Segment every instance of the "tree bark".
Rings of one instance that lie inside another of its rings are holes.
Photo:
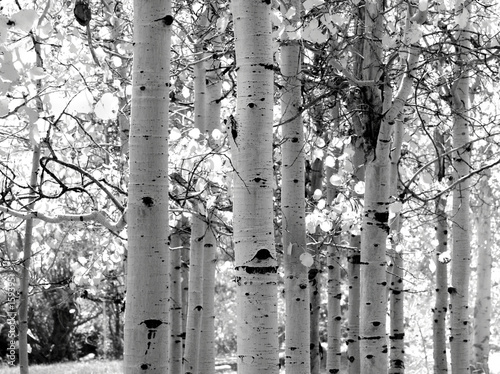
[[[457,185],[453,191],[452,226],[453,249],[452,256],[451,285],[448,289],[450,296],[450,332],[451,367],[453,374],[470,374],[470,360],[469,291],[470,265],[471,256],[470,251],[470,181],[466,179]],[[470,86],[469,79],[470,73],[467,69],[468,51],[470,47],[469,18],[471,9],[470,4],[456,1],[456,11],[459,17],[467,16],[467,24],[463,30],[458,30],[457,41],[457,61],[455,67],[456,80],[452,87],[452,92],[454,121],[452,134],[453,138],[453,147],[458,149],[452,156],[452,162],[454,173],[454,181],[470,174],[470,162],[469,127],[470,117],[469,92]]]
[[[479,208],[477,214],[477,234],[478,252],[476,298],[474,310],[474,333],[473,348],[475,372],[489,374],[489,369],[488,363],[490,347],[490,330],[492,306],[491,303],[491,298],[492,246],[492,238],[491,221],[493,197],[491,188],[489,184],[489,176],[490,172],[488,169],[486,176],[480,181],[480,193],[481,199]]]
[[[236,0],[232,2],[235,38],[237,81],[237,95],[236,114],[232,131],[237,159],[234,181],[234,237],[237,303],[237,318],[238,374],[278,373],[277,278],[277,264],[274,240],[273,211],[273,166],[272,149],[273,133],[272,129],[273,115],[273,55],[271,33],[271,1],[251,0]]]
[[[285,362],[286,372],[290,374],[302,374],[309,373],[310,368],[309,355],[309,296],[308,269],[301,261],[301,256],[308,253],[306,245],[305,212],[305,169],[303,124],[300,112],[301,100],[301,83],[299,74],[301,70],[301,48],[298,42],[291,40],[282,42],[281,49],[281,71],[283,78],[283,84],[281,101],[282,127],[283,144],[282,149],[282,186],[281,190],[282,232],[284,255],[285,283],[286,316],[285,329]],[[287,6],[296,8],[295,16],[289,21],[295,25],[299,18],[301,6],[300,2],[290,1]]]
[[[130,173],[127,220],[128,226],[127,291],[125,325],[124,374],[156,372],[168,373],[169,309],[169,298],[168,179],[168,112],[170,56],[170,33],[173,20],[169,0],[154,0],[147,2],[136,0],[134,4],[134,52],[132,82],[132,103],[130,145]]]

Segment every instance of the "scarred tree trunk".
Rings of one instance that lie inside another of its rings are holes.
[[[273,213],[273,170],[272,147],[273,135],[272,131],[273,111],[273,57],[270,14],[272,2],[257,0],[236,0],[232,2],[235,37],[237,83],[238,87],[236,113],[232,130],[237,156],[236,173],[234,180],[234,235],[237,305],[237,324],[238,374],[278,373],[277,284],[277,264],[274,240]]]
[[[125,325],[124,374],[157,372],[168,373],[169,309],[169,294],[168,185],[168,114],[170,51],[170,31],[173,20],[169,0],[154,0],[147,2],[136,0],[134,4],[134,53],[132,83],[132,102],[130,148],[130,174],[127,217],[128,225],[127,290]]]

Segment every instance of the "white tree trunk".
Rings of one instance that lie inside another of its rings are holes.
[[[281,47],[281,70],[283,78],[283,85],[281,101],[283,146],[282,147],[282,181],[281,196],[282,218],[282,231],[284,254],[285,282],[286,315],[285,328],[285,367],[288,374],[304,374],[310,371],[309,339],[310,329],[309,323],[309,297],[308,268],[301,263],[301,255],[308,252],[306,245],[305,212],[305,169],[303,124],[300,112],[301,100],[301,84],[299,75],[301,68],[301,48],[297,41],[287,41]],[[300,2],[294,1],[287,3],[288,7],[294,6],[296,10],[296,16],[291,22],[297,22],[300,14]]]
[[[124,374],[155,372],[168,373],[169,271],[168,208],[168,113],[170,53],[170,26],[173,20],[170,11],[170,0],[154,0],[147,2],[136,0],[134,4],[134,54],[132,84],[132,104],[130,146],[130,176],[127,220],[128,224],[127,292],[125,320]]]
[[[214,229],[212,221],[208,218],[208,223],[206,229],[204,236],[203,245],[203,311],[201,331],[199,357],[199,372],[205,374],[215,374],[215,328],[214,324],[215,320],[214,302],[215,290],[215,278],[216,252],[217,242],[214,233]],[[209,212],[208,217],[211,215]]]
[[[477,234],[478,252],[476,296],[474,311],[474,338],[473,342],[474,362],[475,368],[478,373],[489,373],[488,363],[490,347],[490,330],[492,306],[491,303],[491,293],[492,251],[492,238],[491,221],[493,197],[489,181],[489,176],[490,172],[488,169],[486,177],[481,180],[480,189],[481,200],[477,215]]]
[[[448,373],[447,345],[446,332],[446,319],[448,311],[448,261],[443,261],[440,257],[448,251],[448,227],[446,209],[447,196],[440,196],[435,202],[435,209],[436,223],[435,227],[437,244],[434,259],[436,265],[435,284],[435,304],[432,310],[433,314],[433,347],[434,369],[435,374],[444,374]],[[446,158],[442,155],[445,151],[445,144],[443,135],[436,129],[434,139],[437,149],[437,155],[439,158],[435,165],[435,170],[436,178],[440,181],[445,177],[446,163]]]
[[[272,2],[257,0],[236,0],[232,1],[235,37],[237,84],[238,89],[235,122],[233,130],[237,160],[234,181],[234,235],[237,301],[237,322],[238,374],[278,373],[277,284],[277,264],[274,240],[273,211],[273,168],[272,147],[273,135],[272,131],[273,111],[273,57],[270,14]]]
[[[182,370],[183,344],[182,311],[182,295],[181,284],[182,270],[181,253],[183,248],[181,234],[177,232],[171,235],[170,261],[171,265],[170,280],[170,331],[169,356],[169,373],[180,373]],[[176,229],[180,231],[181,221]]]
[[[470,370],[470,327],[469,304],[470,252],[470,181],[466,179],[455,187],[453,194],[452,234],[453,250],[452,255],[451,286],[448,290],[450,295],[450,322],[451,332],[450,341],[452,374],[468,374]],[[468,20],[465,29],[458,31],[457,40],[457,63],[455,67],[456,79],[452,89],[454,120],[453,131],[453,147],[459,149],[452,156],[452,161],[454,173],[454,180],[467,176],[470,172],[469,117],[470,113],[469,96],[469,73],[466,68],[470,43],[467,39],[471,35],[467,32],[469,25]],[[462,15],[466,12],[470,15],[470,6],[466,8],[466,3],[456,0],[456,13]]]

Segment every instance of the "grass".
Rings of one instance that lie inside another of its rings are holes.
[[[30,374],[123,374],[122,361],[107,361],[93,360],[95,361],[79,362],[69,362],[50,365],[36,365],[30,366],[29,370]],[[8,367],[10,366],[0,366],[0,374],[18,374],[20,370],[18,366]]]

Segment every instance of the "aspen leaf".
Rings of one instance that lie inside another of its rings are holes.
[[[436,265],[434,261],[430,261],[428,267],[430,272],[433,273],[434,273],[436,269]]]
[[[395,201],[389,205],[389,212],[395,214],[399,213],[402,209],[403,203],[399,201]]]
[[[0,116],[5,116],[9,113],[9,109],[8,107],[9,101],[6,99],[0,99]]]
[[[320,210],[324,209],[326,205],[326,203],[325,199],[321,199],[321,201],[320,199],[317,205],[317,209]]]
[[[170,141],[175,141],[181,138],[182,136],[182,135],[179,129],[175,127],[174,127],[170,129],[169,140]]]
[[[294,16],[295,16],[296,12],[296,8],[292,6],[288,9],[288,10],[285,15],[285,18],[290,19]]]
[[[427,184],[431,184],[432,182],[432,176],[431,174],[427,172],[423,172],[421,175],[421,179],[423,183]]]
[[[34,67],[28,71],[28,75],[29,75],[31,79],[35,80],[39,80],[45,78],[47,75],[43,68],[41,67]]]
[[[97,117],[103,120],[112,120],[116,119],[118,112],[119,105],[119,101],[117,97],[111,93],[107,92],[109,93],[105,93],[97,103],[94,110]]]
[[[289,243],[288,247],[287,248],[287,254],[290,255],[292,254],[293,247],[293,243]]]
[[[428,8],[428,0],[420,0],[419,3],[419,10],[423,12],[427,10]]]
[[[181,91],[182,95],[185,99],[188,99],[190,96],[191,92],[188,87],[184,86]]]
[[[311,267],[313,265],[314,261],[313,257],[310,253],[304,252],[306,253],[302,253],[299,258],[302,264],[307,267]]]
[[[188,136],[195,140],[199,138],[201,134],[200,130],[197,128],[193,128],[188,132]]]
[[[465,28],[468,22],[469,18],[469,13],[465,7],[464,9],[463,7],[462,12],[457,18],[456,16],[456,23],[461,29]]]
[[[308,13],[311,9],[324,3],[324,0],[307,0],[303,3],[303,7],[306,13]]]
[[[14,27],[26,33],[30,31],[38,17],[36,11],[32,9],[24,9],[12,15],[10,21],[14,23]]]
[[[77,94],[71,101],[68,107],[68,110],[76,113],[89,114],[94,111],[93,104],[93,98],[89,90],[85,89]]]
[[[328,232],[332,230],[332,224],[330,220],[326,220],[326,219],[320,223],[320,227],[324,232]]]
[[[354,191],[358,194],[361,195],[365,193],[365,182],[363,181],[358,181],[354,187]]]
[[[335,174],[331,176],[329,182],[334,186],[341,186],[342,184],[342,177],[340,176],[341,175]]]
[[[329,155],[325,158],[325,159],[324,163],[326,167],[333,168],[335,167],[335,158],[333,156]]]
[[[320,189],[316,189],[313,194],[313,199],[317,201],[318,200],[323,196],[321,195],[323,195],[321,190]]]
[[[7,21],[8,21],[6,17],[0,16],[0,44],[4,44],[7,39],[8,29],[7,25]]]
[[[223,137],[223,133],[218,129],[214,129],[211,134],[211,136],[214,140],[218,141],[219,140]]]

